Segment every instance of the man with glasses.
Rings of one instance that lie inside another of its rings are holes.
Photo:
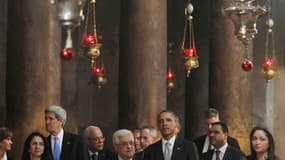
[[[246,160],[246,158],[244,154],[239,150],[229,145],[228,145],[227,141],[228,135],[228,128],[226,124],[222,122],[214,122],[216,123],[212,123],[212,126],[209,131],[209,134],[210,144],[215,148],[201,155],[201,160]]]
[[[85,140],[88,150],[88,154],[89,160],[109,160],[112,156],[114,153],[111,152],[111,151],[104,149],[104,143],[105,139],[102,132],[100,128],[96,126],[89,126],[85,129],[84,134]]]
[[[157,119],[158,127],[161,133],[162,139],[157,142],[149,146],[144,151],[144,155],[143,160],[198,160],[198,156],[195,144],[193,142],[185,140],[184,139],[177,136],[177,134],[180,129],[179,120],[178,116],[173,112],[169,110],[163,110],[163,111],[159,113]]]
[[[136,160],[138,159],[134,158],[135,151],[134,142],[134,137],[131,131],[126,129],[121,129],[114,132],[113,137],[113,142],[114,148],[117,154],[111,159],[114,160]]]

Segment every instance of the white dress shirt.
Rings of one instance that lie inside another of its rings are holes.
[[[210,147],[210,149],[214,149],[215,148],[211,145],[210,144],[209,136],[206,136],[204,143],[203,150],[202,148],[202,153],[206,153],[209,149],[209,145]]]
[[[221,147],[222,148],[216,149],[215,147],[214,152],[214,153],[212,157],[212,160],[216,160],[216,156],[215,151],[219,150],[220,152],[219,157],[220,155],[220,160],[222,160],[226,151],[228,145],[226,142],[226,144]]]
[[[121,158],[118,154],[118,160],[123,160],[125,159]],[[132,158],[131,158],[127,160],[132,160]]]
[[[164,154],[165,152],[166,146],[165,148],[167,141],[169,144],[168,143],[170,151],[171,157],[172,155],[174,144],[176,137],[177,136],[173,136],[171,139],[167,140],[166,141],[163,137],[162,140],[162,150]]]
[[[63,136],[64,132],[62,128],[59,133],[56,137],[58,137],[59,141],[60,149],[60,154],[61,152],[62,144],[63,140]],[[54,137],[56,136],[51,135],[51,141],[52,153],[54,150]]]

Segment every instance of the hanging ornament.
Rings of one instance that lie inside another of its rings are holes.
[[[84,35],[86,43],[91,46],[92,45],[95,43],[96,37],[93,35]]]
[[[103,75],[98,75],[97,78],[97,87],[100,88],[107,83],[107,78]]]
[[[73,57],[73,53],[72,49],[68,48],[63,48],[61,52],[61,55],[62,59],[67,61],[71,61]]]
[[[67,37],[65,47],[62,49],[61,54],[62,59],[67,61],[71,61],[73,57],[72,42],[71,33],[71,29],[67,29]]]
[[[84,26],[84,32],[81,41],[81,47],[83,51],[83,55],[89,58],[91,67],[93,70],[94,66],[96,69],[96,60],[100,55],[100,50],[102,46],[102,45],[98,40],[96,24],[96,9],[95,11],[96,5],[96,0],[89,0],[87,4],[86,18]]]
[[[104,73],[104,68],[103,67],[101,68],[94,67],[93,69],[93,73],[96,75],[103,75]]]
[[[167,82],[167,88],[169,94],[172,90],[173,90],[175,86],[174,79],[174,74],[171,68],[169,68],[169,69],[166,76]]]
[[[241,67],[242,67],[243,70],[247,72],[251,70],[253,66],[253,64],[251,60],[247,59],[245,59],[242,63]]]
[[[105,71],[104,66],[101,61],[101,65],[97,67],[94,67],[92,70],[92,71],[96,77],[97,87],[100,88],[107,83],[107,78],[105,76]]]
[[[274,35],[273,30],[274,22],[272,18],[271,19],[272,5],[272,1],[270,0],[267,1],[268,5],[268,9],[269,13],[268,14],[268,18],[266,22],[266,24],[268,27],[268,29],[266,35],[265,53],[265,57],[263,65],[263,75],[266,81],[267,82],[268,82],[273,78],[274,78],[277,73],[278,73],[276,56],[275,54],[275,50]]]
[[[70,61],[72,60],[74,52],[72,48],[72,38],[71,34],[72,30],[80,25],[80,23],[83,19],[83,5],[85,0],[71,0],[73,1],[67,0],[59,0],[61,1],[50,0],[50,2],[56,6],[57,17],[61,25],[67,32],[67,36],[65,46],[62,50],[61,53],[61,57],[63,60]]]
[[[188,78],[192,70],[199,67],[199,64],[197,52],[195,45],[194,31],[193,24],[193,18],[191,14],[192,14],[193,10],[193,6],[189,1],[185,9],[185,24],[182,42],[181,48],[185,55],[185,62],[184,64],[187,71],[187,76]]]

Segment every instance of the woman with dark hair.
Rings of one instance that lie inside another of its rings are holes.
[[[0,160],[11,160],[11,158],[7,156],[7,151],[10,151],[11,150],[12,142],[13,144],[12,139],[12,135],[13,137],[12,130],[11,132],[8,128],[4,127],[0,127]]]
[[[247,158],[247,160],[277,160],[277,159],[274,152],[275,152],[274,140],[272,134],[265,128],[260,127],[257,127],[253,128],[250,134],[250,140],[251,156],[250,154]]]
[[[47,140],[41,133],[37,132],[32,132],[27,138],[25,141],[24,146],[24,148],[22,156],[22,160],[52,160],[52,158],[48,141]]]

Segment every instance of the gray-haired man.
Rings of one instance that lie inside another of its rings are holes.
[[[47,107],[44,112],[45,112],[45,123],[46,131],[50,134],[47,138],[50,144],[52,153],[54,160],[87,160],[87,155],[85,154],[86,150],[83,139],[78,135],[77,135],[64,131],[63,127],[66,121],[66,111],[62,107],[54,105]]]

